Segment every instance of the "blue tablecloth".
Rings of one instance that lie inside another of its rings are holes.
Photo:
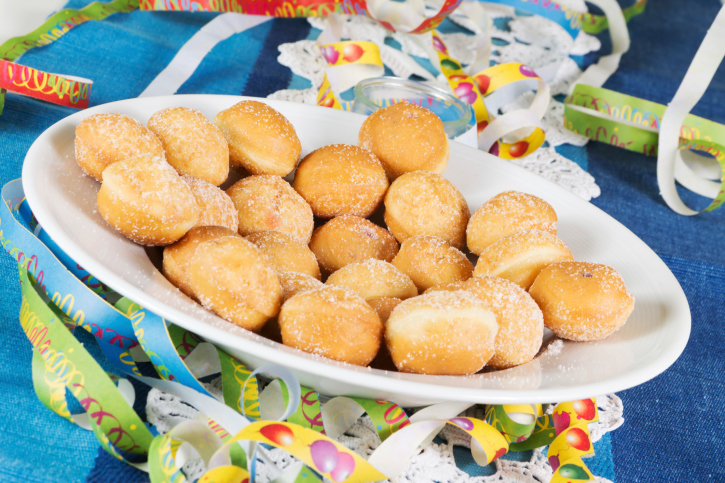
[[[664,374],[647,383],[619,394],[624,403],[626,424],[596,445],[598,456],[589,466],[597,474],[618,482],[725,481],[721,455],[725,452],[724,387],[725,255],[725,210],[687,218],[675,214],[662,202],[657,189],[654,159],[599,143],[590,143],[577,160],[593,174],[603,194],[592,202],[630,228],[660,255],[681,282],[691,306],[693,321],[692,336],[682,357]],[[146,476],[107,457],[90,434],[48,412],[34,396],[30,374],[30,346],[18,325],[19,296],[16,266],[4,252],[0,257],[0,387],[0,481],[146,481]],[[148,13],[137,11],[82,25],[52,45],[30,51],[22,57],[21,63],[49,72],[67,73],[94,79],[91,105],[136,97],[171,60],[177,51],[214,14]],[[680,1],[662,0],[650,4],[645,13],[629,22],[633,48],[623,58],[620,68],[604,87],[665,104],[672,98],[695,52],[721,5],[717,0]],[[216,46],[178,93],[240,94],[263,97],[287,86],[305,87],[305,82],[276,61],[279,44],[316,36],[304,19],[276,19],[234,36]],[[74,110],[8,94],[0,123],[0,185],[19,177],[25,153],[41,132]],[[721,68],[694,114],[725,123],[725,73]],[[684,200],[704,208],[704,200],[683,191]],[[88,0],[71,0],[69,7],[83,7]],[[473,473],[477,471],[461,457],[459,462]]]

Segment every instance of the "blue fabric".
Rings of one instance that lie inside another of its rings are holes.
[[[725,400],[722,375],[725,371],[724,336],[721,327],[725,303],[725,252],[718,246],[725,237],[725,210],[688,218],[673,214],[657,194],[655,159],[602,144],[591,143],[585,148],[561,147],[557,150],[592,173],[603,193],[592,202],[625,224],[661,256],[681,283],[691,305],[693,320],[692,337],[682,357],[666,373],[647,383],[619,394],[624,402],[626,424],[594,445],[598,455],[586,462],[595,473],[616,482],[675,481],[725,481],[719,456],[725,451],[725,424],[720,416]],[[148,481],[147,476],[111,458],[99,448],[93,435],[48,412],[35,397],[30,376],[30,346],[18,325],[19,295],[16,268],[9,256],[0,255],[0,370],[0,409],[5,416],[0,422],[0,481]],[[47,71],[77,75],[94,79],[91,106],[137,96],[171,60],[180,47],[215,14],[136,12],[114,15],[101,22],[88,22],[49,46],[29,51],[19,62]],[[623,57],[621,67],[604,87],[665,104],[671,99],[720,4],[714,0],[691,1],[659,0],[630,22],[632,49]],[[178,92],[239,94],[265,96],[279,88],[307,88],[310,84],[277,63],[278,44],[317,36],[304,20],[278,19],[258,26],[218,44]],[[0,122],[0,186],[20,176],[24,154],[40,133],[75,110],[31,100],[9,93]],[[725,78],[722,65],[703,101],[692,111],[699,116],[725,123]],[[471,455],[457,449],[454,456],[465,471],[477,475],[486,472],[465,459]],[[683,191],[686,202],[704,207],[704,200]],[[90,0],[72,0],[68,6],[80,8]],[[589,55],[576,60],[586,66],[597,57]],[[610,47],[603,33],[603,51]],[[139,393],[142,407],[146,395]]]

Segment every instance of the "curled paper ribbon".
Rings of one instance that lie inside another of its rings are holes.
[[[42,234],[24,200],[21,186],[17,180],[3,187],[0,214],[0,242],[19,264],[22,297],[20,324],[33,346],[33,380],[39,399],[51,410],[70,421],[92,430],[104,449],[120,460],[149,471],[152,483],[187,481],[180,469],[190,457],[200,455],[208,470],[199,481],[242,482],[254,476],[256,461],[266,459],[258,443],[281,447],[308,465],[277,476],[287,481],[320,482],[320,474],[336,482],[349,481],[366,482],[398,477],[421,446],[425,447],[446,424],[454,425],[472,436],[471,455],[479,465],[485,465],[511,450],[524,450],[522,445],[552,444],[548,456],[562,478],[576,478],[584,474],[591,475],[578,457],[592,453],[586,423],[596,420],[596,405],[592,399],[557,405],[552,416],[541,416],[543,409],[540,405],[512,405],[487,407],[486,420],[457,416],[472,405],[465,403],[445,403],[427,407],[410,416],[393,402],[338,396],[321,405],[318,393],[300,386],[287,369],[271,365],[251,371],[221,350],[121,297],[114,309],[133,330],[135,339],[162,379],[133,376],[141,382],[181,398],[199,410],[197,419],[180,424],[167,434],[154,436],[133,410],[133,388],[124,378],[106,373],[72,334],[82,320],[57,306],[62,300],[44,295],[53,278],[77,282],[70,288],[90,292],[99,302],[112,306],[71,274],[36,235]],[[347,430],[364,412],[370,416],[382,442],[367,461],[333,440]],[[222,376],[223,402],[213,397],[197,379],[218,373]],[[258,396],[256,375],[264,373],[275,378]],[[86,412],[70,414],[66,393],[72,394]],[[251,423],[253,414],[263,415],[266,420]],[[119,297],[109,290],[103,292],[109,300]],[[128,365],[118,367],[130,375],[133,371]],[[590,445],[585,449],[582,434]]]
[[[84,109],[88,107],[92,81],[85,79],[48,73],[32,68],[0,59],[0,68],[3,72],[0,76],[0,88],[37,99],[69,107]]]

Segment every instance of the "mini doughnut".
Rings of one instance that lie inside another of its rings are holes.
[[[186,183],[194,197],[200,209],[200,214],[196,226],[222,226],[234,231],[238,231],[238,213],[236,208],[230,197],[223,191],[212,184],[200,179],[185,175],[180,177]]]
[[[536,230],[548,232],[553,235],[557,235],[557,216],[552,207],[545,201],[533,195],[515,191],[506,191],[495,196],[483,204],[470,218],[466,232],[468,249],[478,256],[487,246],[504,237],[522,231]]]
[[[282,289],[283,297],[283,301],[287,300],[298,293],[319,288],[324,285],[318,279],[304,273],[287,271],[278,273],[278,278]]]
[[[258,247],[268,259],[278,274],[282,272],[299,272],[313,277],[318,280],[321,278],[320,270],[315,256],[306,245],[286,234],[279,232],[268,231],[266,232],[258,232],[247,236],[246,239]]]
[[[441,291],[453,291],[464,290],[465,282],[463,281],[453,281],[432,286],[424,291],[424,294]]]
[[[527,291],[536,277],[542,269],[553,263],[573,260],[573,255],[564,243],[554,235],[547,232],[534,230],[512,234],[497,241],[481,252],[474,271],[473,276],[489,275],[504,278],[517,284]]]
[[[480,370],[493,355],[495,347],[494,343],[498,328],[495,314],[481,301],[467,291],[439,291],[412,298],[402,302],[393,311],[386,324],[385,337],[386,343],[396,367],[402,372],[444,375],[460,375],[473,374]]]
[[[376,259],[370,259],[360,263],[349,264],[333,273],[327,280],[325,284],[342,286],[351,289],[367,300],[382,297],[395,297],[402,300],[419,295],[418,291],[412,280],[390,263]]]
[[[619,329],[626,321],[634,309],[634,296],[626,289],[623,279],[617,271],[606,265],[582,262],[562,262],[550,265],[540,272],[529,292],[543,312],[544,324],[558,336],[567,339],[577,341],[590,341],[603,339]]]
[[[308,352],[355,365],[364,366],[370,363],[378,352],[383,332],[383,324],[375,312],[359,295],[348,289],[336,286],[324,286],[318,289],[297,294],[285,302],[278,318],[284,344]]]
[[[181,175],[188,175],[205,181],[215,186],[219,186],[227,179],[229,172],[229,152],[227,142],[221,131],[202,114],[198,111],[184,107],[164,109],[153,114],[146,125],[160,140],[166,154],[166,158],[170,165]]]
[[[320,148],[307,155],[300,163],[296,170],[293,187],[310,205],[315,215],[325,219],[347,214],[368,217],[378,208],[382,201],[389,184],[382,165],[372,152],[352,145],[336,144]]]
[[[349,264],[360,262],[373,258],[390,262],[398,252],[398,245],[392,234],[383,228],[363,218],[350,215],[345,215],[334,218],[315,230],[309,247],[316,256],[323,273],[329,274]]]
[[[473,272],[473,265],[463,253],[437,237],[431,236],[418,236],[408,239],[402,244],[398,253],[391,263],[401,271],[409,276],[421,292],[435,286],[451,282],[464,281],[470,278]]]
[[[188,284],[187,265],[188,261],[198,245],[204,242],[226,236],[240,236],[236,231],[232,231],[227,228],[218,226],[205,226],[201,227],[194,227],[182,238],[174,244],[166,246],[163,251],[162,272],[165,277],[184,294],[195,299],[193,292]]]
[[[75,155],[78,163],[84,172],[99,181],[103,180],[102,172],[112,164],[133,157],[144,154],[164,159],[164,151],[161,141],[149,130],[136,120],[123,114],[115,113],[108,114],[97,114],[84,119],[77,127],[75,131]]]
[[[107,168],[97,198],[97,206],[102,217],[115,229],[125,236],[138,244],[150,246],[168,245],[182,238],[198,222],[200,210],[190,189],[174,170],[163,158],[146,155],[141,155],[112,164]]]
[[[272,266],[256,246],[240,237],[234,236],[227,236],[199,243],[187,263],[188,284],[195,296],[203,306],[225,319],[247,330],[259,331],[268,319],[278,314],[282,300],[282,289]]]
[[[419,235],[430,235],[435,236],[460,249],[464,248],[466,227],[470,215],[466,200],[450,181],[435,173],[417,171],[400,176],[390,186],[384,200],[385,208],[384,219],[389,229],[400,243],[410,238]]]
[[[445,170],[449,156],[449,141],[440,118],[428,109],[406,102],[401,102],[388,107],[378,109],[366,118],[359,133],[358,143],[360,147],[373,152],[381,161],[388,177],[391,181],[406,172],[423,170],[441,174]]]
[[[502,278],[487,276],[473,277],[464,284],[465,289],[487,304],[496,316],[499,327],[495,343],[495,355],[488,361],[488,366],[497,369],[504,369],[523,364],[530,361],[535,357],[542,345],[544,324],[542,312],[530,295],[516,284]]]
[[[310,207],[304,199],[285,181],[280,176],[266,175],[257,175],[242,179],[230,187],[226,192],[233,201],[238,212],[239,232],[243,237],[261,231],[278,231],[289,235],[305,244],[309,244],[314,226],[313,215]]]
[[[393,297],[379,297],[377,298],[367,299],[366,301],[373,309],[384,324],[387,321],[392,311],[403,301],[399,298]]]
[[[220,128],[228,143],[230,164],[233,168],[242,167],[255,175],[264,174],[285,176],[293,171],[297,164],[301,151],[301,144],[294,128],[287,118],[268,105],[262,102],[248,100],[239,102],[231,107],[218,113],[213,122]]]

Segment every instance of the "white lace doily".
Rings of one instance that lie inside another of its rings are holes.
[[[496,473],[489,476],[471,476],[456,467],[453,449],[456,445],[470,447],[471,436],[453,425],[446,425],[438,435],[448,443],[438,444],[432,443],[411,459],[403,474],[390,483],[496,483],[539,483],[551,480],[553,472],[541,449],[535,449],[529,461],[521,462],[499,458],[495,461]],[[182,421],[194,419],[198,414],[196,410],[176,397],[151,388],[147,401],[147,413],[149,422],[157,427],[160,434],[164,434]],[[589,424],[592,442],[597,442],[607,433],[623,425],[623,407],[620,398],[613,394],[596,397],[600,421]],[[380,444],[380,440],[369,417],[364,415],[338,439],[340,443],[367,459]],[[276,469],[260,460],[257,465],[256,482],[269,483],[283,471],[302,463],[280,448],[261,450]],[[204,473],[205,469],[202,459],[191,459],[182,467],[191,482]],[[484,419],[483,408],[473,407],[460,415]],[[599,483],[611,483],[607,479],[597,477]]]
[[[488,4],[486,8],[489,17],[510,17],[508,32],[492,27],[491,36],[499,41],[492,51],[491,58],[497,62],[520,62],[546,73],[552,96],[564,94],[582,73],[569,54],[581,55],[600,48],[600,42],[594,37],[582,32],[574,40],[558,25],[539,16],[517,16],[513,8]],[[547,113],[542,121],[549,147],[542,147],[525,158],[517,159],[514,163],[551,181],[587,200],[599,196],[600,190],[593,177],[575,163],[556,152],[553,147],[565,144],[584,146],[589,139],[565,129],[563,125],[564,105],[552,98]],[[414,74],[421,76],[429,83],[445,89],[450,89],[443,76],[434,77],[410,56],[426,57],[426,52],[406,34],[391,33],[374,21],[364,16],[342,16],[342,37],[346,39],[371,41],[379,46],[383,62],[398,77],[407,78]],[[278,61],[292,70],[296,75],[308,79],[313,87],[301,90],[285,89],[271,94],[269,98],[315,105],[317,97],[317,86],[321,84],[327,65],[315,40],[302,40],[280,45]],[[465,64],[473,61],[478,37],[461,33],[440,34],[452,56]],[[517,108],[528,107],[534,97],[533,93],[522,96],[502,109],[502,113]],[[315,28],[322,30],[329,24],[327,18],[309,17],[308,22]],[[586,7],[581,0],[570,0],[568,5],[578,11],[586,11]],[[400,51],[383,43],[389,35],[400,44]],[[472,28],[465,17],[452,16],[451,20],[468,28]]]

